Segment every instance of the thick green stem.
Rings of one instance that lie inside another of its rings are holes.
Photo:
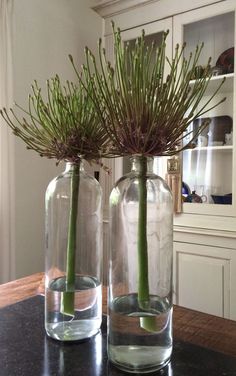
[[[147,176],[147,157],[142,157],[140,161],[139,193],[139,202],[138,225],[138,302],[140,309],[148,311],[150,307],[149,286],[148,253],[147,230],[147,188],[146,184]],[[147,331],[152,332],[158,331],[155,318],[154,316],[144,316],[140,318],[140,326]]]
[[[149,300],[149,294],[148,271],[148,256],[147,233],[147,191],[146,184],[147,162],[147,157],[142,157],[140,161],[140,166],[139,189],[139,203],[138,226],[138,280],[138,300],[140,308],[147,308]]]
[[[75,164],[73,167],[71,181],[71,194],[70,201],[69,224],[68,230],[67,251],[66,279],[66,291],[62,294],[61,308],[61,312],[68,315],[74,316],[74,300],[75,278],[75,269],[76,247],[76,229],[77,225],[78,205],[79,192],[80,174],[80,163]]]

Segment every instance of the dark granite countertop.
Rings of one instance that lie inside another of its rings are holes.
[[[55,341],[47,337],[44,331],[44,325],[43,321],[44,311],[44,298],[41,296],[36,296],[0,309],[0,376],[104,376],[115,376],[128,375],[111,366],[107,360],[106,349],[106,318],[104,317],[101,333],[85,342],[79,343],[63,343]],[[170,364],[162,370],[151,375],[162,376],[236,376],[236,358],[234,357],[210,350],[185,342],[175,340],[173,353]]]

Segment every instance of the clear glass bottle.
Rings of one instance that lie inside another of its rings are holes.
[[[136,157],[132,159],[132,171],[118,181],[111,192],[110,199],[111,234],[111,244],[108,303],[108,359],[119,368],[125,371],[143,373],[152,372],[161,368],[167,363],[170,358],[172,350],[172,267],[173,233],[173,212],[172,195],[165,181],[152,172],[153,158]]]
[[[102,193],[100,185],[96,179],[85,173],[82,160],[77,164],[67,163],[65,171],[49,183],[46,193],[46,258],[45,293],[45,328],[48,335],[55,339],[63,341],[70,341],[86,339],[96,334],[100,328],[102,316],[102,288],[101,284],[102,268]]]

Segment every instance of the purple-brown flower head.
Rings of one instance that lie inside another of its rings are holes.
[[[112,65],[107,59],[105,50],[99,42],[99,63],[90,50],[86,48],[86,64],[84,68],[84,76],[86,84],[92,86],[92,97],[99,116],[103,125],[110,137],[113,148],[111,152],[117,155],[125,155],[136,154],[150,156],[172,155],[181,150],[182,140],[186,135],[190,139],[184,148],[192,147],[193,141],[208,123],[203,123],[195,134],[189,134],[188,129],[191,122],[222,102],[225,98],[216,103],[211,101],[219,90],[222,82],[211,98],[204,102],[204,94],[211,79],[210,58],[195,81],[191,81],[198,66],[199,57],[203,46],[197,48],[187,59],[184,55],[185,45],[181,47],[177,45],[173,59],[166,57],[166,39],[169,32],[163,33],[162,43],[158,47],[154,43],[150,46],[146,42],[144,33],[133,43],[126,43],[122,40],[120,31],[115,29],[113,24],[114,40],[114,61]],[[76,71],[75,66],[71,57],[72,63]]]
[[[67,82],[66,86],[62,86],[59,77],[57,76],[47,82],[47,100],[44,100],[41,90],[35,81],[32,87],[32,93],[29,97],[29,102],[28,111],[18,106],[25,115],[22,119],[11,109],[11,117],[5,108],[0,113],[12,129],[14,134],[22,139],[27,144],[27,148],[36,151],[42,156],[49,158],[55,158],[59,163],[61,160],[77,162],[81,157],[89,161],[97,160],[107,155],[108,145],[109,142],[106,130],[102,126],[89,92],[89,88],[85,89],[82,85],[76,86],[72,83]]]

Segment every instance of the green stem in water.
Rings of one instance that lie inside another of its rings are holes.
[[[140,164],[139,189],[139,204],[138,227],[138,269],[139,273],[138,278],[138,300],[140,308],[144,309],[148,308],[149,298],[148,268],[148,256],[147,233],[147,191],[146,184],[147,162],[147,157],[141,157]]]
[[[61,313],[69,315],[74,316],[74,300],[75,278],[75,269],[76,247],[76,230],[78,210],[79,187],[80,179],[80,163],[75,164],[73,167],[71,181],[71,193],[70,202],[69,225],[68,229],[67,252],[66,279],[66,291],[62,294],[61,307]]]
[[[147,188],[146,184],[147,176],[147,157],[141,157],[140,164],[139,189],[139,202],[138,225],[138,290],[138,303],[140,308],[145,311],[150,308],[149,288],[149,284],[148,277],[149,279],[148,264],[148,253],[147,230]],[[147,331],[152,332],[158,331],[158,328],[156,324],[155,316],[145,316],[140,318],[140,326]]]

